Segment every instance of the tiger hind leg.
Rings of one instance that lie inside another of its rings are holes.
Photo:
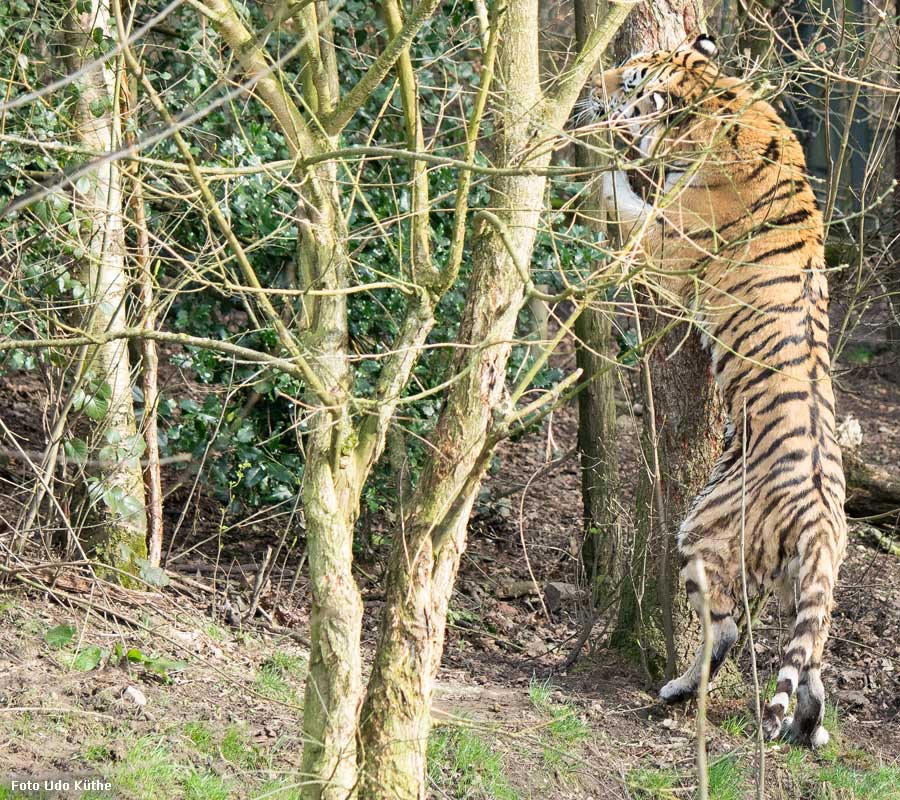
[[[789,740],[818,749],[828,743],[830,736],[823,724],[825,705],[825,694],[819,667],[808,666],[801,674],[797,692],[797,705],[793,717],[785,717],[782,727],[782,736]]]
[[[709,680],[713,679],[727,656],[730,649],[737,639],[738,631],[733,616],[733,601],[715,591],[709,591],[709,600],[711,623],[712,649],[710,663]],[[693,662],[684,674],[668,682],[659,692],[660,699],[667,703],[676,703],[696,696],[700,682],[703,659],[704,644],[701,643]],[[703,600],[700,588],[699,572],[704,569],[702,560],[694,557],[682,571],[688,598],[695,613],[701,618],[703,611]]]
[[[785,736],[813,747],[820,747],[828,741],[828,732],[821,726],[824,713],[824,688],[821,680],[819,667],[828,633],[833,599],[831,574],[801,570],[797,609],[791,640],[786,649],[773,697],[764,709],[762,723],[764,735],[770,740],[780,736]],[[797,696],[797,709],[793,718],[785,718],[789,702],[796,690]]]
[[[787,739],[818,749],[828,743],[830,735],[823,725],[825,706],[825,692],[821,677],[820,666],[830,622],[830,614],[826,614],[823,625],[817,630],[810,661],[801,673],[797,690],[797,704],[793,717],[785,717],[781,733]]]

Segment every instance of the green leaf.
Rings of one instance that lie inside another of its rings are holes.
[[[95,118],[100,118],[105,114],[108,108],[108,102],[106,98],[99,98],[91,102],[89,107],[92,114]]]
[[[83,439],[73,438],[64,441],[63,445],[65,454],[71,460],[78,463],[82,463],[87,459],[88,451],[87,443]]]
[[[131,648],[126,652],[126,657],[130,662],[135,663],[143,663],[146,659],[145,655],[137,648]]]
[[[99,421],[105,418],[109,410],[109,403],[108,398],[103,397],[98,393],[89,397],[85,403],[83,409],[85,414],[91,419],[95,421]]]
[[[86,175],[83,175],[76,180],[75,184],[75,188],[80,194],[85,195],[89,193],[92,183],[90,177]]]
[[[145,658],[143,662],[145,667],[161,674],[165,676],[169,673],[182,671],[188,667],[187,662],[163,656],[158,657],[153,657]]]
[[[149,562],[145,560],[139,560],[138,563],[140,564],[139,577],[149,585],[159,587],[164,587],[170,584],[168,577],[163,569],[159,567],[152,567]]]
[[[125,517],[135,517],[143,515],[146,510],[143,498],[138,498],[131,495],[124,495],[121,499],[119,513]]]
[[[48,204],[44,201],[38,201],[33,205],[32,209],[36,216],[45,224],[49,222],[49,209]]]
[[[76,630],[74,626],[67,624],[61,624],[45,632],[44,636],[44,640],[51,649],[60,649],[69,643],[74,637]]]
[[[92,645],[80,651],[74,659],[72,663],[73,668],[82,671],[90,671],[96,668],[101,662],[107,651],[95,645]]]

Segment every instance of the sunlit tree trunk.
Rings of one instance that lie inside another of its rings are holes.
[[[144,488],[139,459],[143,449],[136,428],[132,400],[129,355],[125,339],[88,348],[83,359],[85,403],[97,423],[92,435],[103,455],[93,477],[97,480],[90,490],[93,522],[89,543],[102,560],[127,573],[138,574],[141,561],[147,559]],[[125,300],[129,283],[125,268],[122,192],[119,162],[109,160],[76,184],[76,202],[80,226],[81,276],[85,289],[81,326],[92,335],[126,328]],[[82,77],[74,113],[75,131],[82,144],[95,153],[110,152],[120,145],[121,136],[117,94],[122,73],[115,58],[86,70]],[[111,34],[109,0],[91,0],[86,11],[84,2],[72,3],[67,36],[69,67],[77,71],[92,63],[102,49],[94,39],[98,32],[108,39]]]
[[[526,284],[517,264],[530,264],[538,222],[545,205],[546,179],[539,175],[505,175],[491,180],[492,206],[497,222],[481,221],[472,249],[473,269],[456,352],[450,369],[457,379],[448,392],[432,441],[432,455],[426,464],[402,526],[396,531],[386,582],[386,596],[378,647],[361,719],[362,798],[424,798],[427,742],[434,685],[442,654],[447,612],[460,558],[466,546],[467,521],[483,475],[499,438],[497,422],[502,417],[506,367],[519,311],[525,299]],[[563,124],[591,65],[579,59],[573,72],[574,90],[548,100],[540,91],[537,0],[513,0],[506,8],[498,56],[498,84],[493,94],[495,130],[492,140],[495,165],[541,168],[549,165],[551,149],[532,147]],[[628,10],[620,5],[592,31],[590,55],[595,60]]]

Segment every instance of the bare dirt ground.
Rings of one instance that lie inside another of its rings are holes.
[[[286,518],[229,520],[220,536],[220,506],[202,492],[192,495],[170,566],[170,587],[144,595],[86,581],[74,569],[6,581],[0,596],[0,775],[103,774],[113,780],[115,798],[297,797],[308,610],[302,543],[290,553],[261,596],[261,613],[248,623],[240,620],[265,545],[278,542]],[[580,659],[566,673],[560,670],[586,618],[585,594],[579,587],[578,552],[582,511],[574,408],[565,408],[526,441],[501,447],[470,526],[470,537],[451,611],[429,759],[430,791],[435,798],[678,798],[694,796],[695,707],[662,708],[641,669],[607,647],[608,619],[597,620]],[[767,798],[900,798],[900,560],[853,538],[842,574],[825,672],[833,743],[817,754],[783,744],[767,748]],[[713,690],[710,701],[711,798],[734,800],[752,796],[756,757],[748,698],[724,697]],[[852,413],[861,422],[867,459],[897,469],[900,446],[900,391],[866,366],[839,381],[839,417]],[[376,550],[359,565],[366,610],[364,647],[371,652],[381,604],[383,552]],[[3,387],[4,421],[40,442],[35,386]],[[756,654],[763,682],[778,662],[783,627],[774,607],[757,630]],[[635,418],[621,417],[622,480],[629,495],[636,475]],[[14,519],[19,464],[1,462],[0,526]],[[174,528],[191,483],[172,469],[166,474]],[[557,602],[545,602],[544,588],[551,582],[563,585]],[[71,639],[53,637],[62,625],[72,630]],[[18,796],[0,787],[0,798]]]

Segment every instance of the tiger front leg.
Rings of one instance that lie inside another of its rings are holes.
[[[654,216],[656,209],[651,204],[647,203],[633,191],[626,175],[623,171],[617,170],[613,172],[604,172],[601,177],[602,185],[602,196],[604,208],[607,212],[614,215],[618,223],[630,225],[641,225],[647,220]]]
[[[732,615],[733,611],[733,600],[712,589],[709,593],[709,603],[712,643],[709,674],[709,681],[713,679],[725,660],[738,635],[737,627]],[[704,647],[701,642],[692,664],[683,675],[668,682],[659,692],[660,699],[667,703],[681,702],[696,696],[700,684]],[[704,601],[701,587],[705,578],[706,570],[702,559],[694,558],[682,569],[682,576],[691,606],[698,617],[702,617]]]

